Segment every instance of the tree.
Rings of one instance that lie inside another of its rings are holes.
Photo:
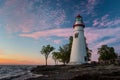
[[[109,47],[106,45],[102,45],[101,48],[98,48],[98,52],[97,52],[100,56],[99,57],[99,61],[105,61],[103,62],[114,60],[116,57],[117,59],[117,56],[115,52],[113,47]]]
[[[92,50],[89,49],[86,43],[86,48],[87,56],[87,60],[90,61],[91,60],[90,57],[91,59]]]
[[[91,58],[92,50],[91,51],[88,47],[88,45],[86,41],[87,40],[85,36],[86,49],[87,55],[87,61],[88,61],[92,60],[89,58]]]
[[[73,40],[73,36],[70,36],[69,39],[69,49],[71,50]]]
[[[69,45],[67,44],[65,45],[64,45],[61,47],[59,47],[59,57],[58,57],[60,62],[63,62],[64,65],[69,62],[70,55],[69,57],[70,53],[69,48]]]
[[[68,52],[67,57],[68,55],[68,59],[67,62],[68,60],[67,64],[70,60],[70,56],[72,47],[73,37],[74,36],[70,36],[69,39],[69,43],[65,45],[69,46],[68,47]]]
[[[55,65],[59,64],[58,63],[59,57],[59,52],[53,52],[52,55],[53,60],[55,61]]]
[[[60,47],[59,48],[59,56],[58,54],[59,58],[58,56],[60,62],[63,62],[64,65],[68,63],[69,63],[70,59],[71,50],[73,39],[73,37],[71,35],[69,38],[69,43],[64,45]]]
[[[47,60],[49,55],[54,49],[55,48],[49,45],[45,46],[43,46],[41,51],[40,51],[42,55],[46,56],[45,57],[45,61],[47,67]]]

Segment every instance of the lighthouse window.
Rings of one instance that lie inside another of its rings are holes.
[[[75,33],[75,38],[78,38],[79,33]]]
[[[87,57],[85,55],[84,60],[87,61]]]

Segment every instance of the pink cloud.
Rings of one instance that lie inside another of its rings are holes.
[[[93,26],[97,26],[99,23],[98,19],[95,19],[93,22]]]
[[[105,22],[107,18],[108,20],[109,15],[108,14],[104,15],[101,19],[103,22],[105,19]]]
[[[99,55],[97,54],[93,54],[92,52],[91,61],[98,61]]]
[[[120,33],[120,27],[115,26],[117,27],[113,28],[110,27],[108,28],[103,28],[99,29],[96,27],[87,28],[86,26],[85,31],[85,37],[87,38],[87,42],[90,49],[93,51],[92,56],[92,60],[96,60],[96,62],[99,56],[97,53],[97,50],[101,45],[106,44],[117,43],[115,42],[120,40],[120,39],[119,35],[120,37],[119,31]],[[66,38],[67,36],[67,38],[72,35],[73,35],[73,29],[71,28],[67,28],[61,29],[63,28],[57,28],[59,29],[54,29],[42,31],[35,32],[30,34],[21,34],[18,36],[24,37],[28,37],[32,38],[37,39],[41,37],[47,37],[56,36]],[[112,38],[99,42],[98,43],[99,39],[101,39],[105,37],[109,36],[108,37],[110,36]],[[59,40],[53,40],[54,43],[58,44],[62,41]],[[119,51],[118,49],[117,51]]]
[[[92,42],[95,41],[103,37],[108,36],[115,37],[115,39],[118,39],[120,35],[119,36],[120,28],[119,27],[111,28],[110,27],[108,28],[98,29],[94,27],[90,28],[86,28],[85,30],[85,34],[88,39],[89,44],[90,43],[94,43]],[[107,32],[107,33],[106,34],[106,32]],[[90,38],[91,38],[91,39],[90,40]]]
[[[105,25],[106,26],[112,26],[119,25],[120,23],[120,19],[119,18],[117,19],[112,21],[108,21]]]
[[[85,28],[85,36],[87,39],[87,43],[90,45],[94,44],[95,48],[97,48],[101,45],[104,44],[108,44],[113,42],[113,43],[117,41],[118,40],[120,35],[119,36],[120,28],[119,27],[113,28],[104,28],[106,29],[102,28],[104,29],[98,29],[93,27],[91,28]],[[71,28],[62,28],[64,29],[60,28],[58,29],[54,29],[42,31],[35,32],[28,34],[29,33],[23,34],[18,35],[22,37],[27,37],[37,39],[41,37],[48,37],[55,36],[59,37],[68,38],[68,37],[73,35],[73,29]],[[105,36],[109,36],[114,37],[108,40],[96,43],[93,43],[96,41],[102,38],[107,37]],[[59,43],[61,41],[57,40],[53,42]],[[106,33],[107,31],[107,35]]]
[[[56,44],[60,44],[61,42],[61,40],[54,40],[53,42]]]
[[[97,0],[88,0],[88,3],[95,4],[95,1]]]
[[[72,35],[72,28],[67,28],[63,29],[54,29],[42,31],[34,32],[30,34],[20,34],[19,36],[25,37],[29,37],[32,38],[37,39],[41,37],[48,37],[53,36],[64,37],[68,37]]]
[[[95,29],[91,28],[85,28],[85,36],[87,39],[87,43],[91,43],[100,37],[100,35],[96,33]]]
[[[87,14],[94,14],[94,9],[97,4],[98,4],[98,0],[88,0],[86,7],[86,10]]]
[[[110,21],[109,16],[108,14],[104,15],[103,17],[95,19],[93,22],[93,27],[108,27],[115,26],[120,24],[120,19],[119,18],[113,19],[115,20],[111,20]]]
[[[87,0],[87,4],[86,2],[82,2],[78,5],[75,5],[74,8],[76,8],[75,15],[75,16],[79,14],[79,13],[88,15],[95,16],[96,14],[96,12],[94,10],[96,6],[99,2],[99,0]],[[83,7],[80,7],[81,6]]]
[[[97,50],[100,46],[101,48],[101,45],[107,44],[107,45],[115,43],[119,41],[120,40],[120,36],[119,31],[120,33],[120,27],[115,26],[117,27],[113,28],[109,28],[111,27],[107,28],[98,29],[95,27],[89,28],[85,28],[85,33],[87,40],[88,45],[91,50],[93,51],[92,56],[92,60],[98,60],[96,59],[100,56],[97,54]],[[111,38],[106,40],[100,41],[99,40],[105,37],[109,37],[110,35]],[[112,46],[116,48],[114,49],[118,52],[120,52],[120,51],[117,47],[116,49],[117,44],[115,47],[114,45]]]
[[[23,3],[23,0],[17,0],[19,1],[15,0],[7,0],[5,3],[4,7],[0,9],[0,15],[3,17],[4,21],[2,21],[6,24],[5,29],[8,31],[6,32],[13,33],[19,32],[23,33],[34,32],[32,31],[47,30],[53,28],[58,28],[64,23],[66,16],[64,9],[52,9],[49,4],[49,1],[43,3],[43,1],[40,1],[40,6],[34,6],[34,4],[38,1],[24,1]]]
[[[117,40],[113,38],[105,41],[103,41],[99,43],[97,43],[95,47],[98,48],[102,46],[103,45],[113,43]]]
[[[114,47],[119,56],[120,56],[120,45],[115,45]]]
[[[8,6],[15,5],[16,1],[17,0],[8,0],[5,2],[5,6]]]

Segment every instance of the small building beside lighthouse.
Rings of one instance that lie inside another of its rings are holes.
[[[76,15],[76,19],[75,22],[73,26],[73,40],[71,52],[70,59],[70,64],[73,65],[82,64],[87,63],[87,56],[86,47],[86,43],[84,35],[84,30],[85,26],[82,19],[82,16],[78,15],[77,17]]]

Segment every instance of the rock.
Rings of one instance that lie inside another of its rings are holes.
[[[88,64],[85,64],[81,65],[75,65],[71,66],[73,65],[59,66],[39,66],[35,68],[34,67],[31,71],[34,73],[38,74],[42,74],[44,75],[38,78],[26,79],[29,80],[81,80],[79,79],[84,80],[120,80],[120,67],[118,66],[111,65],[107,66],[100,66],[99,64],[99,66]]]

